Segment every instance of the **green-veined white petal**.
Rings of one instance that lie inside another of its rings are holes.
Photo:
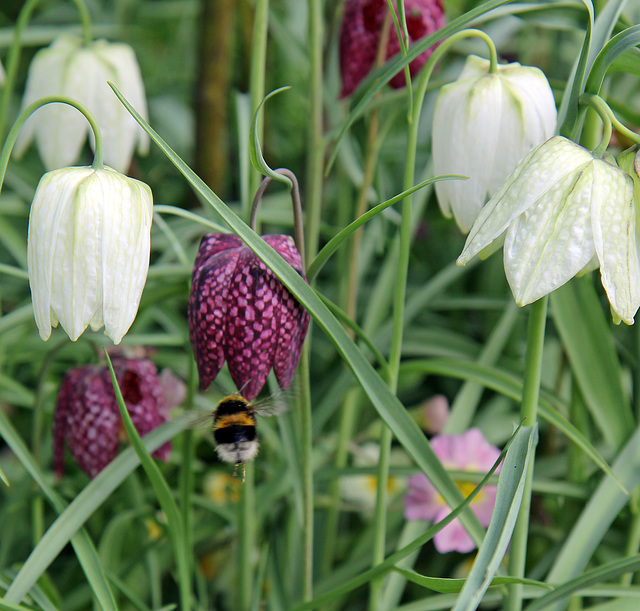
[[[497,74],[489,74],[489,61],[470,55],[458,80],[442,88],[436,101],[433,123],[433,157],[435,175],[453,173],[470,177],[465,181],[442,181],[435,186],[440,206],[446,216],[453,215],[462,231],[468,232],[485,202],[504,181],[522,157],[554,133],[557,115],[552,92],[544,74],[537,68],[522,66],[516,63],[498,66]]]
[[[28,267],[35,319],[42,339],[47,340],[58,321],[74,342],[89,324],[94,331],[105,325],[105,332],[117,345],[134,321],[148,271],[152,214],[152,196],[149,187],[141,182],[127,177],[110,168],[72,167],[51,171],[43,176],[36,190],[30,213],[28,236]]]

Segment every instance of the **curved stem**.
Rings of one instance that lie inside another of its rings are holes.
[[[30,115],[41,107],[53,103],[62,103],[67,104],[75,108],[83,114],[90,124],[94,134],[95,140],[95,148],[94,161],[92,166],[95,170],[103,167],[102,146],[102,139],[100,130],[96,121],[89,111],[85,107],[75,100],[71,98],[63,96],[48,96],[34,102],[24,109],[20,114],[14,123],[8,135],[0,152],[0,191],[1,191],[10,155],[18,135],[19,130]]]
[[[296,246],[301,258],[302,268],[305,269],[305,246],[302,208],[299,190],[299,185],[295,174],[290,170],[286,168],[277,168],[275,172],[289,178],[292,185],[291,193],[294,218],[294,230]],[[266,188],[272,179],[269,175],[263,179],[258,188],[252,204],[249,224],[252,230],[256,231],[257,215],[257,209]]]
[[[596,149],[593,150],[593,154],[599,157],[603,155],[610,142],[613,127],[636,144],[640,145],[640,135],[629,129],[620,122],[606,102],[600,96],[589,93],[585,93],[580,96],[579,101],[582,104],[588,105],[596,111],[602,120],[604,127],[604,134],[601,142]]]
[[[19,65],[21,50],[21,37],[33,11],[41,0],[27,0],[21,10],[14,28],[14,34],[8,56],[6,68],[6,77],[0,100],[0,141],[4,138],[6,117],[10,101],[12,97]],[[86,44],[91,43],[91,22],[88,10],[83,0],[72,0],[78,9],[82,24],[84,40]]]

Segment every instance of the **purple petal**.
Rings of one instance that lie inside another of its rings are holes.
[[[208,258],[221,251],[236,248],[243,247],[243,242],[236,234],[230,233],[211,233],[203,236],[194,263],[193,277],[200,273],[201,268],[206,264]]]
[[[231,376],[238,388],[248,400],[254,399],[260,392],[272,367],[277,343],[277,330],[281,311],[278,290],[279,282],[275,276],[249,248],[242,248],[234,272],[229,284],[225,322],[224,351]]]
[[[188,313],[190,332],[190,339],[198,369],[201,389],[205,390],[221,370],[225,358],[224,345],[225,324],[229,283],[236,267],[242,248],[233,248],[225,250],[219,250],[194,269],[193,278],[189,300]],[[207,242],[207,248],[214,247]]]
[[[274,373],[281,389],[287,389],[291,385],[299,360],[301,351],[307,332],[310,318],[308,313],[282,284],[278,285],[278,295],[280,306],[280,317],[277,334],[278,343],[273,363]],[[284,260],[304,278],[300,256],[291,237],[279,234],[263,236],[263,239],[282,256]]]
[[[134,425],[138,433],[143,436],[164,422],[168,419],[168,411],[164,402],[163,389],[157,374],[157,370],[153,362],[147,359],[119,359],[113,364],[117,379],[126,405]],[[153,453],[153,457],[167,461],[172,445],[168,442]]]
[[[114,396],[110,378],[107,385],[104,379],[104,368],[93,368],[76,383],[67,417],[66,440],[72,455],[80,467],[92,478],[115,458],[118,448],[121,419]]]

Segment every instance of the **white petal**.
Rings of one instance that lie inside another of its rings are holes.
[[[463,265],[486,248],[495,240],[501,236],[518,216],[530,208],[541,197],[559,181],[582,165],[593,160],[591,154],[585,149],[565,138],[558,136],[551,138],[529,153],[518,165],[499,190],[482,209],[468,236],[463,251],[458,259],[458,264]]]
[[[95,210],[85,210],[77,198],[77,187],[94,171],[90,168],[65,168],[44,174],[37,188],[30,214],[28,246],[29,275],[36,322],[42,338],[47,340],[52,325],[56,327],[58,319],[69,336],[74,342],[86,327],[96,306],[97,287],[94,258],[91,254],[96,238],[96,232],[90,229],[96,225]]]
[[[640,303],[640,265],[638,259],[636,229],[636,216],[633,181],[625,172],[607,162],[596,160],[595,165],[595,177],[592,204],[594,242],[600,265],[602,283],[605,289],[613,310],[626,324],[633,324],[633,320]]]
[[[54,103],[38,109],[24,124],[17,139],[14,151],[18,157],[22,154],[35,135],[40,154],[47,169],[54,169],[68,165],[76,160],[86,133],[86,121],[78,111],[64,104]],[[48,47],[38,52],[30,65],[25,92],[22,103],[23,109],[40,98],[53,95],[67,95],[64,88],[64,81],[69,59],[77,49],[80,42],[73,37],[63,36],[56,40]],[[63,147],[58,145],[61,135],[67,137]],[[74,124],[67,129],[70,121]]]
[[[433,158],[435,174],[459,174],[470,178],[464,181],[444,181],[436,183],[436,190],[440,204],[445,214],[452,210],[456,220],[462,231],[467,232],[486,200],[490,176],[498,143],[502,101],[502,86],[498,75],[484,75],[478,78],[472,77],[443,87],[436,102],[433,124]]]
[[[504,96],[502,120],[499,139],[500,145],[497,150],[489,187],[489,194],[493,196],[520,159],[537,146],[551,137],[555,131],[557,113],[552,91],[544,74],[537,68],[524,67],[517,64],[510,64],[500,69]]]
[[[535,301],[566,283],[588,264],[595,252],[591,227],[591,195],[593,184],[593,160],[556,183],[526,211],[513,222],[507,231],[504,247],[505,272],[516,302],[522,306]]]
[[[92,195],[108,203],[104,208],[104,232],[102,248],[102,274],[105,334],[118,344],[135,319],[148,271],[150,248],[150,230],[152,219],[152,196],[149,187],[143,183],[123,176],[107,168],[101,175],[100,188]]]
[[[136,143],[138,143],[140,153],[147,153],[149,146],[149,137],[120,102],[105,80],[98,88],[105,113],[111,116],[110,130],[104,138],[105,142],[105,163],[117,170],[123,172],[129,168]],[[145,120],[148,118],[146,100],[143,82],[135,55],[130,46],[120,43],[108,43],[99,40],[93,47],[96,58],[108,68],[110,81],[115,85]]]

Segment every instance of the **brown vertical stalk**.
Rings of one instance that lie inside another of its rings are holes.
[[[236,4],[236,0],[203,0],[202,5],[199,59],[199,72],[195,98],[196,118],[196,151],[195,164],[197,172],[214,191],[223,197],[228,186],[227,181],[228,174],[229,110],[229,91],[232,71]]]

